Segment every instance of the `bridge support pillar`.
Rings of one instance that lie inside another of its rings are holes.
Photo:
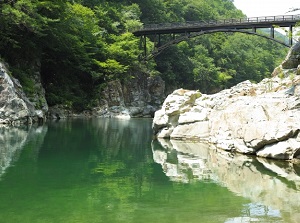
[[[160,38],[160,34],[158,34],[158,41],[157,44],[159,48],[161,45]]]
[[[293,44],[293,27],[291,26],[289,26],[289,45],[292,46]]]
[[[275,37],[275,30],[273,26],[270,28],[270,37],[273,38]]]
[[[144,51],[144,55],[142,56],[146,57],[147,55],[147,50],[146,39],[146,35],[144,35],[140,37],[140,49],[143,49]]]

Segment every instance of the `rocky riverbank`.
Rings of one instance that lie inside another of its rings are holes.
[[[107,82],[101,93],[98,97],[97,105],[90,110],[82,111],[84,112],[78,114],[73,112],[65,106],[59,105],[49,108],[49,117],[52,119],[83,116],[89,116],[104,117],[108,118],[113,117],[128,119],[134,117],[140,117],[149,118],[154,116],[154,112],[160,108],[165,98],[165,83],[160,76],[156,76],[152,77],[142,73],[138,78],[132,79],[130,82],[122,83],[118,80]]]
[[[42,107],[42,109],[38,109],[35,105],[35,103],[31,102],[25,94],[19,81],[10,76],[8,71],[5,65],[0,60],[0,125],[11,125],[30,124],[34,122],[41,122],[45,120],[46,116],[45,111]]]
[[[239,84],[231,88],[212,95],[203,94],[199,91],[195,91],[180,89],[175,91],[166,98],[161,109],[155,113],[153,124],[153,128],[155,135],[159,138],[168,138],[172,139],[205,141],[214,144],[218,148],[232,152],[237,152],[245,154],[254,154],[261,157],[290,160],[300,157],[300,80],[299,51],[297,51],[299,44],[297,44],[289,53],[287,58],[282,65],[275,69],[272,78],[264,80],[257,84],[246,81]]]
[[[160,76],[151,77],[146,74],[140,74],[134,79],[123,84],[118,80],[107,82],[106,85],[98,96],[97,102],[93,108],[79,113],[74,111],[68,106],[63,104],[48,107],[45,95],[45,91],[41,83],[40,74],[37,67],[36,76],[32,77],[36,93],[29,97],[25,93],[19,81],[10,75],[6,65],[0,61],[0,125],[19,125],[43,122],[47,119],[62,119],[72,117],[89,117],[93,116],[102,117],[116,117],[120,118],[143,117],[153,117],[155,111],[159,109],[165,97],[165,84]]]

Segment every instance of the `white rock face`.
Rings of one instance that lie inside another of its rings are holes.
[[[23,123],[29,124],[33,122],[37,122],[45,119],[45,115],[44,112],[49,108],[44,108],[44,110],[36,110],[34,104],[28,99],[23,91],[22,87],[18,81],[10,76],[7,70],[2,62],[0,60],[0,125],[14,125],[25,124]],[[48,105],[45,103],[46,107]]]
[[[282,79],[275,77],[264,80],[258,84],[254,84],[249,81],[243,82],[229,89],[225,90],[213,95],[208,95],[202,94],[198,91],[192,91],[180,89],[175,91],[167,97],[162,107],[162,109],[156,112],[153,122],[153,128],[154,132],[158,138],[165,138],[187,140],[196,140],[209,142],[214,144],[219,148],[229,151],[234,151],[247,154],[255,154],[258,156],[279,159],[292,159],[299,155],[300,151],[300,136],[298,137],[300,129],[300,85],[300,76],[293,77],[289,76]],[[294,86],[295,90],[293,96],[285,92]]]
[[[21,121],[22,119],[26,119],[30,116],[30,112],[24,100],[22,100],[19,96],[14,84],[12,80],[7,73],[5,68],[3,64],[1,62],[0,65],[0,118],[0,124],[9,124],[15,122]]]

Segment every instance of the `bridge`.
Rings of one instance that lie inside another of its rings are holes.
[[[165,49],[172,45],[200,35],[219,32],[237,32],[255,35],[263,37],[274,41],[288,47],[292,46],[294,41],[292,35],[293,29],[300,20],[300,15],[282,15],[278,16],[269,16],[245,18],[216,20],[208,21],[189,21],[181,23],[146,24],[143,28],[132,33],[141,38],[141,46],[144,50],[144,59],[149,59],[157,55]],[[288,39],[288,43],[275,38],[275,29],[280,27],[288,28],[289,32]],[[154,42],[154,50],[147,56],[147,37],[151,37]],[[172,39],[162,45],[161,36],[163,35],[170,35]],[[256,32],[262,28],[269,29],[269,35],[262,32]]]

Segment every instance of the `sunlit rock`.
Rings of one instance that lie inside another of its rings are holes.
[[[208,117],[208,115],[210,111],[210,109],[204,108],[198,108],[196,107],[191,110],[191,111],[183,113],[183,114],[179,116],[178,123],[179,124],[184,124],[198,122],[206,121]]]
[[[26,123],[29,124],[33,122],[37,122],[45,119],[44,110],[40,110],[36,111],[34,104],[28,99],[23,91],[22,87],[19,82],[8,74],[8,71],[2,62],[0,60],[0,124],[13,125],[18,125]],[[44,109],[47,110],[47,108]]]
[[[168,124],[168,115],[165,114],[163,110],[159,110],[155,112],[154,120],[153,123],[154,123],[153,128],[154,132],[157,133],[157,131],[167,126]]]
[[[207,121],[203,121],[201,122],[196,122],[194,123],[177,125],[172,132],[170,136],[171,138],[175,139],[179,138],[180,139],[196,139],[207,138],[209,135],[209,122]]]
[[[257,156],[269,158],[280,159],[292,159],[295,157],[295,153],[300,149],[300,142],[296,141],[297,140],[292,138],[285,141],[283,141],[269,145],[265,146],[264,148],[257,152]]]
[[[184,140],[193,140],[204,141],[212,143],[223,150],[248,154],[257,154],[259,150],[259,156],[278,159],[292,159],[298,157],[297,152],[300,148],[293,143],[295,141],[300,141],[298,136],[300,129],[300,89],[297,85],[300,81],[300,76],[292,77],[288,76],[285,78],[274,77],[270,79],[265,79],[260,83],[254,84],[249,81],[243,82],[231,88],[212,95],[208,95],[202,94],[198,91],[192,91],[180,89],[175,91],[167,97],[161,109],[155,113],[153,124],[154,134],[159,138],[166,138]],[[292,95],[285,93],[292,85],[294,88],[294,94]],[[282,144],[286,148],[279,151],[278,149]],[[269,153],[273,148],[275,153]]]

